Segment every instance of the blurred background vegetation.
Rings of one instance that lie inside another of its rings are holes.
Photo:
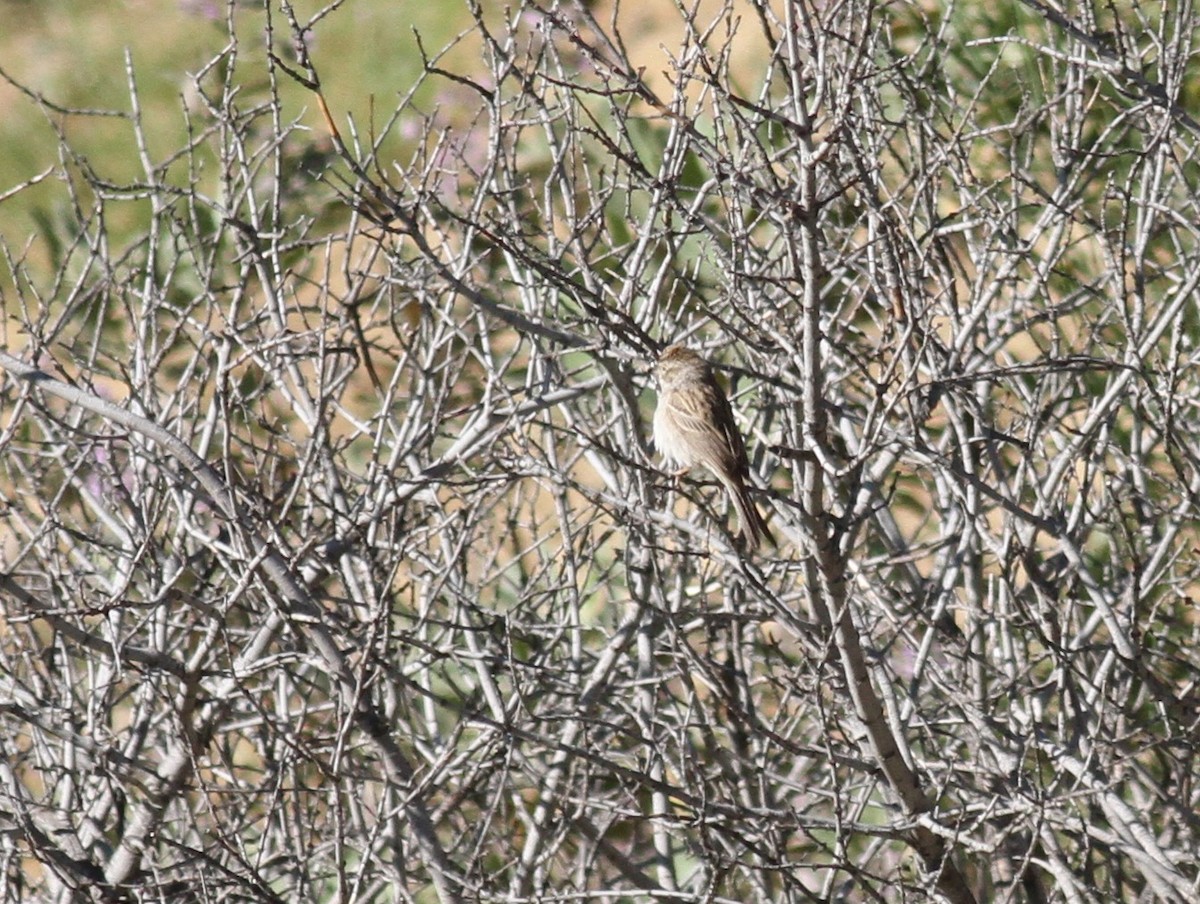
[[[100,4],[74,0],[0,0],[0,189],[0,197],[58,163],[64,138],[71,156],[89,164],[99,177],[118,185],[136,181],[144,172],[131,124],[131,65],[152,161],[158,162],[185,145],[189,128],[188,111],[196,104],[192,79],[236,36],[246,95],[253,98],[264,90],[267,18],[260,3],[236,3],[229,28],[230,6],[222,0],[121,0]],[[323,72],[323,92],[343,127],[349,118],[365,133],[395,108],[398,98],[415,87],[423,67],[417,33],[431,54],[447,47],[472,18],[465,4],[397,0],[351,0],[322,21],[310,47]],[[70,231],[71,207],[59,179],[49,179],[0,203],[0,237],[16,250],[33,238],[30,261],[39,270],[49,261],[46,244],[56,232]],[[310,91],[286,78],[279,85],[284,114],[307,126],[315,148],[325,147],[325,125]],[[126,221],[114,223],[116,239],[144,224],[147,217],[131,204]],[[301,0],[293,5],[299,18],[306,21],[328,4]],[[392,130],[384,154],[402,155],[403,135]],[[437,102],[431,87],[418,94],[417,105],[428,110]],[[277,39],[276,50],[286,56],[290,41],[285,25]],[[0,288],[11,285],[12,273],[0,267]],[[466,51],[461,48],[448,59],[461,61]],[[200,184],[215,186],[215,174]]]

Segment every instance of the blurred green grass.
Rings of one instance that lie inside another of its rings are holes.
[[[58,127],[74,151],[83,155],[99,177],[121,185],[143,173],[130,121],[103,115],[66,115],[43,107],[14,83],[61,109],[130,112],[131,104],[126,49],[132,64],[151,160],[155,164],[186,143],[187,127],[184,111],[193,90],[191,78],[230,43],[227,0],[131,0],[100,4],[78,0],[0,0],[0,66],[9,79],[0,80],[0,197],[60,161]],[[350,116],[365,134],[373,112],[377,124],[394,110],[399,97],[418,81],[422,64],[414,29],[430,52],[443,48],[470,19],[465,5],[401,0],[348,0],[314,25],[310,47],[332,113],[343,131]],[[32,261],[37,262],[46,227],[71,218],[63,182],[53,177],[0,201],[0,237],[15,251],[33,239]],[[233,15],[238,46],[238,81],[251,86],[266,85],[266,14],[262,3],[238,2]],[[312,93],[286,78],[280,84],[285,120],[300,118],[316,144],[327,134]],[[274,50],[287,59],[292,38],[277,4],[273,4]],[[302,23],[327,4],[302,0],[292,4]],[[11,287],[11,275],[0,265],[0,292]]]

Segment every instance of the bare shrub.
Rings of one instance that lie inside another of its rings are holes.
[[[797,1],[598,14],[592,5],[470,7],[469,67],[429,51],[423,83],[375,123],[351,122],[322,100],[327,60],[310,44],[339,2],[304,23],[287,4],[271,9],[268,62],[252,63],[230,12],[231,41],[193,83],[190,144],[154,160],[137,100],[123,119],[142,150],[139,182],[117,185],[64,138],[56,171],[70,227],[4,247],[10,273],[1,442],[0,818],[5,900],[333,900],[1086,901],[1195,899],[1198,872],[1196,580],[1199,407],[1195,19],[1190,7],[952,6]],[[653,354],[674,339],[702,348],[726,377],[778,546],[749,557],[737,544],[719,487],[702,472],[674,482],[657,466],[649,434]],[[329,118],[327,136],[301,130],[279,96],[284,83],[303,83]]]

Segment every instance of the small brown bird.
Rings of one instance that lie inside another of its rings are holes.
[[[697,465],[706,467],[725,487],[738,514],[740,529],[750,548],[756,548],[771,534],[747,491],[749,468],[743,439],[735,423],[729,401],[715,378],[709,363],[700,355],[683,345],[675,344],[668,347],[660,354],[656,368],[659,394],[653,425],[655,443],[664,458],[674,463],[681,473]]]

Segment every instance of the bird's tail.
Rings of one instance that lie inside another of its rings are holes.
[[[745,484],[740,481],[729,481],[726,485],[738,515],[740,531],[751,550],[760,547],[765,538],[773,543],[774,539],[767,525],[749,494]]]

